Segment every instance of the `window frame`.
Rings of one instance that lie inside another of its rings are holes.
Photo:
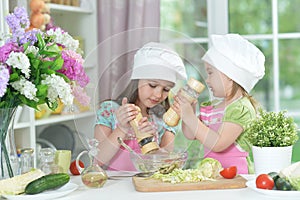
[[[5,19],[6,16],[9,12],[9,7],[8,0],[1,0],[0,3],[0,12],[1,10],[0,15],[0,34],[2,33],[7,34],[5,33],[9,33],[9,29]],[[4,43],[5,42],[0,40],[0,45],[1,47]]]
[[[296,32],[290,33],[279,33],[278,22],[278,0],[272,0],[272,34],[263,34],[241,35],[245,38],[249,40],[271,40],[273,45],[273,89],[274,93],[273,98],[274,104],[273,110],[277,112],[281,110],[280,103],[280,85],[279,80],[280,82],[279,71],[280,66],[279,59],[279,39],[300,39],[300,33]],[[208,34],[225,34],[229,32],[228,28],[229,24],[228,18],[229,14],[228,4],[228,0],[207,0],[208,26]],[[293,116],[300,116],[300,111],[289,111],[289,114]]]

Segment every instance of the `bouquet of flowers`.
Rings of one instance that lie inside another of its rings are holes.
[[[72,105],[74,98],[83,105],[88,105],[90,100],[84,91],[85,86],[89,83],[89,78],[86,74],[83,67],[83,59],[79,52],[79,42],[75,40],[66,32],[59,28],[51,29],[46,32],[42,32],[38,29],[28,29],[30,24],[28,16],[25,8],[20,8],[16,7],[14,11],[6,17],[11,33],[3,38],[2,45],[0,48],[0,109],[15,108],[20,105],[25,105],[37,109],[38,105],[46,103],[51,110],[55,110],[58,105],[59,100],[66,105]],[[1,151],[2,153],[6,133],[5,128],[2,127],[0,134]]]
[[[73,39],[70,35],[59,28],[51,29],[44,33],[37,29],[26,31],[29,26],[29,21],[27,13],[24,8],[16,8],[13,13],[7,16],[6,19],[11,31],[11,35],[6,41],[4,45],[0,47],[0,108],[14,107],[20,105],[27,105],[33,108],[37,108],[37,105],[47,103],[48,107],[53,110],[57,107],[57,102],[59,98],[64,104],[69,105],[73,103],[73,97],[77,98],[79,102],[85,105],[89,103],[89,97],[79,95],[85,95],[83,88],[89,83],[89,79],[83,68],[83,59],[80,54],[75,52],[78,50],[79,42]]]

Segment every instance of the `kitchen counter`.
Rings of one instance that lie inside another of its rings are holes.
[[[87,188],[81,181],[81,176],[72,176],[70,181],[79,185],[77,190],[59,199],[62,200],[67,200],[100,199],[105,200],[110,199],[114,200],[118,199],[127,200],[149,200],[162,199],[167,200],[186,199],[191,200],[195,199],[212,200],[220,199],[241,200],[250,200],[257,199],[255,200],[282,199],[299,199],[300,196],[294,197],[288,196],[284,197],[272,196],[261,194],[248,188],[236,189],[212,190],[199,190],[187,191],[165,192],[137,192],[134,187],[131,177],[127,177],[114,180],[108,180],[105,185],[101,188],[95,189]],[[245,176],[245,178],[249,180],[254,179],[254,176],[250,175]],[[110,175],[114,175],[115,174],[107,173]]]

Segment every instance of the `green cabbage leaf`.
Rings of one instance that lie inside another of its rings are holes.
[[[289,166],[285,168],[280,171],[279,176],[288,180],[294,189],[300,191],[300,161],[294,163]]]
[[[219,172],[223,169],[221,164],[218,160],[211,158],[204,158],[204,159],[200,161],[197,165],[197,169],[199,169],[204,177],[213,178],[217,178],[219,176]]]
[[[212,158],[205,158],[197,164],[197,168],[195,169],[180,169],[176,168],[171,172],[167,174],[160,173],[159,171],[153,174],[151,177],[155,179],[158,179],[164,182],[174,183],[185,183],[198,182],[206,180],[210,180],[212,181],[216,180],[216,178],[220,176],[219,173],[222,168],[222,166],[220,162]]]

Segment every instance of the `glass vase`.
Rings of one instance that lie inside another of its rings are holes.
[[[17,107],[12,107],[14,108],[1,108],[0,111],[0,180],[3,179],[12,177],[18,174],[19,164],[16,148],[15,144],[14,131],[14,120]]]

